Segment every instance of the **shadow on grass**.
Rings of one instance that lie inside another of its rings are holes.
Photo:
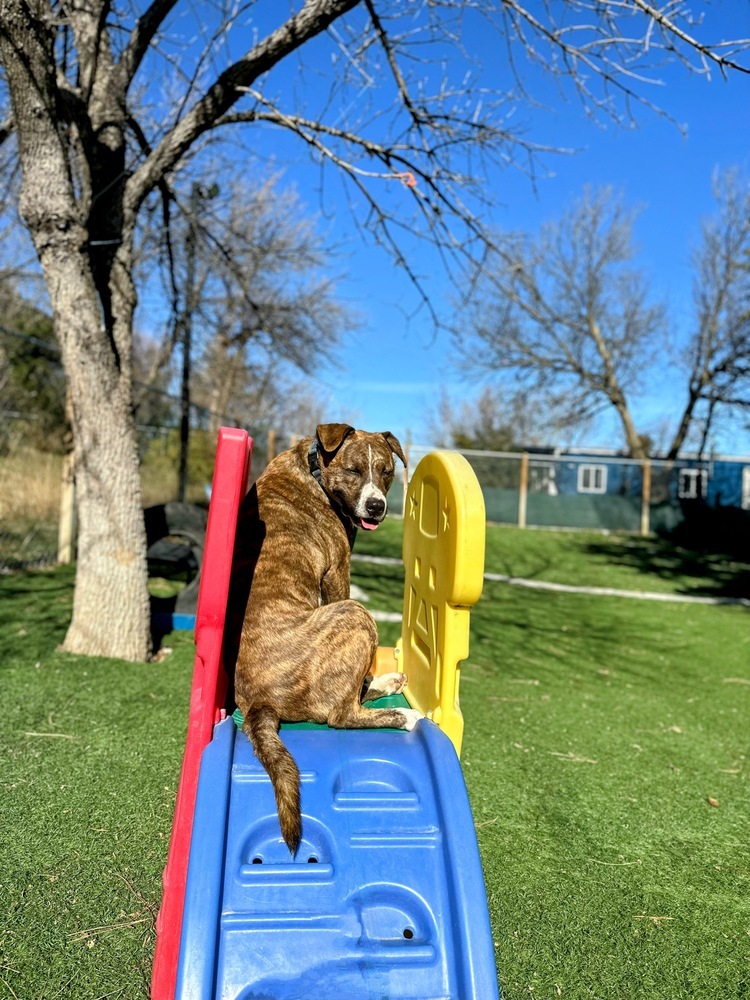
[[[472,615],[470,669],[480,668],[490,684],[493,678],[534,678],[542,682],[563,675],[572,683],[576,677],[599,677],[605,681],[612,672],[630,680],[651,680],[668,669],[673,681],[696,669],[695,643],[712,624],[711,616],[718,609],[698,606],[685,611],[685,605],[670,605],[659,602],[625,600],[587,595],[526,591],[499,583],[488,583],[479,604]],[[721,609],[730,612],[742,609]]]
[[[718,598],[750,598],[750,564],[724,552],[682,546],[669,539],[631,538],[624,545],[622,539],[603,538],[588,544],[585,550],[588,554],[611,563],[633,569],[645,577],[655,577],[673,584],[676,593],[692,596],[708,596]]]

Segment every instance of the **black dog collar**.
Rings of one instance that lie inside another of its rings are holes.
[[[311,474],[322,488],[321,475],[318,454],[318,447],[317,440],[313,438],[313,441],[308,452],[308,464]]]
[[[322,482],[318,451],[318,442],[314,438],[308,452],[308,465],[310,473],[329,499],[332,505],[337,511],[339,516],[342,520],[349,536],[350,545],[353,545],[357,531],[357,527],[345,513],[339,502],[328,494]]]

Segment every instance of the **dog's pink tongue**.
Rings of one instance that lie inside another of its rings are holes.
[[[360,525],[363,529],[368,530],[375,530],[379,526],[379,522],[374,521],[370,521],[363,519],[360,520]]]

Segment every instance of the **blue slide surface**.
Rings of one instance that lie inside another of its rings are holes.
[[[458,758],[448,737],[429,721],[422,720],[411,733],[379,730],[345,731],[283,727],[280,735],[296,759],[302,778],[303,839],[294,861],[280,836],[272,785],[243,733],[228,718],[215,727],[213,740],[203,752],[191,844],[176,993],[181,1000],[434,1000],[498,1000],[498,987],[483,877],[468,797]]]

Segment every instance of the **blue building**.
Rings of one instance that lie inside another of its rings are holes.
[[[603,449],[576,448],[529,452],[527,515],[528,524],[639,530],[642,525],[644,499],[648,506],[648,522],[651,530],[672,530],[695,507],[750,509],[750,456],[715,455],[703,458],[689,454],[672,461],[656,457],[649,461],[647,473],[644,461],[628,459],[621,452]]]
[[[488,520],[503,523],[522,523],[531,526],[575,527],[633,531],[671,531],[698,509],[746,511],[750,520],[750,456],[713,455],[705,458],[687,454],[671,462],[657,456],[646,462],[629,458],[615,449],[581,448],[529,448],[524,454],[465,451],[482,487]],[[521,487],[525,476],[526,494]]]

